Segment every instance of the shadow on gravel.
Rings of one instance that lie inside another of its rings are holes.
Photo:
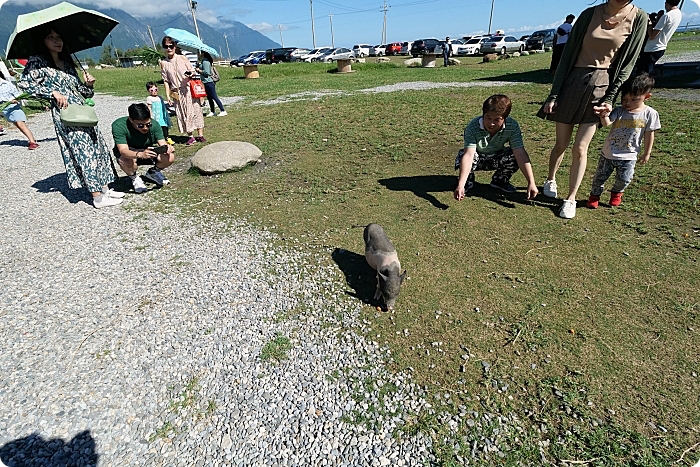
[[[28,145],[28,141],[25,139],[12,139],[8,140],[4,140],[0,142],[0,146],[5,146],[22,147],[26,149]],[[42,143],[50,141],[55,141],[56,139],[55,137],[53,138],[36,139],[38,143]]]
[[[11,441],[0,447],[0,460],[8,467],[51,467],[80,466],[89,467],[97,465],[99,457],[96,451],[96,443],[89,431],[86,430],[77,434],[68,444],[61,439],[45,439],[36,433]]]
[[[86,202],[89,204],[93,204],[87,192],[83,189],[70,189],[67,183],[67,179],[65,173],[59,173],[42,180],[36,182],[31,186],[41,193],[51,193],[60,192],[70,203],[75,204],[81,202]]]
[[[441,202],[430,193],[433,192],[452,192],[455,188],[457,179],[456,176],[438,175],[398,177],[378,180],[380,184],[393,191],[411,191],[417,196],[426,200],[431,203],[434,207],[445,210],[449,208],[449,206]]]
[[[345,276],[346,283],[355,292],[346,291],[347,294],[361,300],[365,303],[372,303],[374,294],[376,289],[376,272],[368,265],[364,256],[347,250],[336,248],[332,254],[332,258],[336,263]]]

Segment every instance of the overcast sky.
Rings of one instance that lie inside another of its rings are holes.
[[[335,46],[351,46],[357,43],[375,44],[381,42],[384,14],[382,10],[383,0],[197,0],[197,17],[215,27],[222,22],[234,20],[239,21],[279,42],[283,41],[285,46],[311,47],[313,42],[311,12],[313,5],[316,46],[331,45],[331,13]],[[427,37],[455,37],[488,31],[492,0],[463,0],[457,1],[435,0],[387,0],[387,42],[414,40]],[[538,29],[558,26],[569,12],[577,15],[593,1],[563,0],[552,1],[516,0],[493,0],[494,10],[491,30],[502,29],[514,35],[522,35]],[[139,0],[84,0],[80,2],[123,9],[135,17],[161,16],[164,3]],[[681,30],[687,23],[700,25],[700,0],[685,0]],[[635,0],[634,4],[649,12],[664,9],[664,0]],[[170,13],[189,14],[188,0],[175,0],[168,5]],[[24,3],[46,4],[45,0],[25,0]]]

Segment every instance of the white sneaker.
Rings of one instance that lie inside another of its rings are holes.
[[[212,117],[216,116],[216,113],[210,112],[210,113],[203,115],[206,117]]]
[[[147,191],[147,188],[140,176],[136,175],[132,177],[131,177],[134,190],[137,194],[143,193],[143,192]]]
[[[122,203],[124,199],[118,198],[112,198],[103,193],[98,196],[93,198],[93,206],[98,209],[100,208],[118,205]]]
[[[108,197],[113,198],[119,199],[125,197],[125,193],[123,192],[116,191],[111,189],[108,189],[105,193],[104,191],[102,192],[108,196]]]
[[[576,200],[571,200],[565,199],[559,213],[559,216],[565,219],[570,219],[575,217],[576,211]]]
[[[226,111],[222,111],[217,115],[220,117],[226,116],[228,115]]]
[[[543,185],[543,194],[548,197],[552,198],[556,198],[557,196],[557,184],[555,180],[546,180]]]

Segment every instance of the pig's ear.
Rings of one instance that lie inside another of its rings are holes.
[[[401,283],[405,280],[407,273],[406,269],[400,276],[400,283]]]
[[[380,270],[377,271],[378,275],[381,279],[382,280],[386,282],[388,278],[389,277]]]

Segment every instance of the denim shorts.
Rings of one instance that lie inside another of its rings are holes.
[[[2,111],[3,115],[8,121],[12,123],[21,122],[26,122],[27,118],[20,105],[21,104],[11,104]]]

